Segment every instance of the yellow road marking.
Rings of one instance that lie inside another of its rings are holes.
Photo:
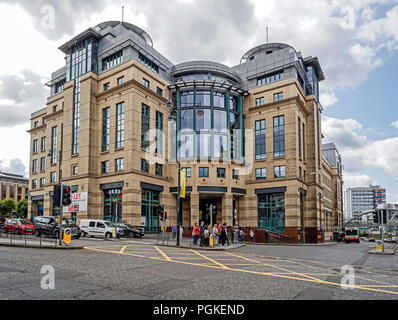
[[[300,281],[315,283],[321,283],[341,287],[341,284],[332,282],[318,280],[306,279],[294,277],[287,275],[281,275],[264,272],[250,271],[252,270],[236,269],[228,268],[227,270],[230,271],[246,273],[258,275],[270,276],[271,277],[281,278]],[[390,294],[394,295],[398,295],[398,292],[377,289],[369,288],[364,285],[358,286],[360,285],[354,285],[353,288],[356,289],[367,291],[377,292]],[[214,269],[225,270],[225,268],[213,265],[206,265],[181,261],[176,261],[172,260],[168,262],[180,264],[211,268]],[[144,258],[161,261],[168,261],[158,257],[148,257],[131,254],[124,253],[123,255]],[[102,250],[100,249],[96,249],[88,247],[84,247],[84,249],[101,252],[107,253],[120,254],[119,252]]]
[[[228,267],[218,262],[213,259],[209,258],[202,254],[198,252],[191,249],[191,251],[209,261],[210,261],[215,264],[223,268],[224,269],[229,269]]]
[[[125,250],[127,247],[128,246],[124,246],[120,251],[120,252],[118,253],[123,254]]]
[[[155,246],[154,248],[168,261],[172,261],[163,251],[158,248],[160,247]]]

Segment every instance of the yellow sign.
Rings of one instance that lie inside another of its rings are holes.
[[[66,245],[67,243],[67,245],[71,243],[71,229],[65,229],[64,231],[64,235],[63,239],[65,243]]]
[[[383,249],[382,241],[377,241],[377,249],[378,251],[382,251]]]
[[[182,170],[181,171],[181,189],[180,196],[181,198],[185,198],[186,192],[186,172]]]
[[[214,246],[214,238],[212,234],[210,237],[210,247],[213,248]]]

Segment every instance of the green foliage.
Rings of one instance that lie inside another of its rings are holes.
[[[16,203],[14,199],[7,199],[0,201],[0,214],[4,215],[8,215],[12,213],[12,212],[16,210]]]
[[[17,203],[17,213],[19,218],[27,218],[28,210],[28,200],[25,199]]]

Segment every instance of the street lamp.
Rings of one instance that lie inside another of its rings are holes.
[[[181,224],[180,222],[181,210],[180,206],[181,194],[181,167],[180,154],[180,150],[179,146],[180,142],[178,138],[178,125],[180,124],[181,118],[181,111],[178,105],[177,107],[177,111],[171,111],[177,113],[177,117],[176,118],[172,116],[168,117],[169,122],[177,121],[176,132],[177,137],[177,141],[176,148],[178,148],[177,156],[178,168],[178,186],[177,193],[178,191],[177,200],[177,246],[180,246],[180,228]],[[166,102],[166,106],[173,108],[174,107],[174,103],[170,101]]]

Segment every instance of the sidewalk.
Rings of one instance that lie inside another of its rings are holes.
[[[67,246],[65,245],[59,247],[59,240],[52,239],[48,238],[34,238],[36,237],[21,235],[23,236],[13,235],[9,234],[7,238],[4,234],[0,237],[0,246],[7,247],[19,247],[24,248],[45,249],[68,250],[83,249],[83,246],[79,246],[71,244]]]
[[[390,255],[395,255],[396,250],[398,249],[398,245],[394,246],[393,246],[386,244],[385,247],[384,252],[382,251],[376,250],[378,249],[373,249],[368,252],[371,254]]]
[[[135,243],[153,245],[165,247],[179,248],[212,251],[222,251],[236,249],[245,246],[245,244],[239,243],[231,243],[230,241],[231,246],[225,245],[226,246],[217,245],[213,248],[209,247],[201,247],[198,243],[197,247],[193,245],[192,239],[188,238],[180,238],[180,246],[177,246],[176,239],[166,238],[163,242],[163,238],[159,236],[159,238],[153,237],[155,235],[149,236],[146,235],[143,240],[125,239],[110,239],[110,241],[119,242]],[[198,242],[199,243],[200,239]]]

